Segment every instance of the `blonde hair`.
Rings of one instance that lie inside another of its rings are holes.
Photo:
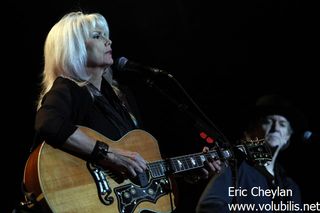
[[[42,90],[39,97],[38,103],[38,108],[40,107],[43,96],[50,90],[56,78],[60,76],[71,79],[80,85],[85,85],[91,76],[86,70],[87,58],[87,52],[85,42],[89,37],[91,31],[97,28],[103,31],[104,35],[109,39],[109,28],[106,19],[100,14],[96,13],[88,14],[79,11],[69,13],[64,16],[52,27],[47,36],[44,48],[44,69],[42,75]]]

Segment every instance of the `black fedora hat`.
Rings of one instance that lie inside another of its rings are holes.
[[[265,95],[258,98],[252,111],[251,112],[254,119],[257,119],[263,116],[272,115],[280,115],[285,117],[290,123],[292,127],[294,132],[301,132],[305,130],[307,126],[307,123],[305,115],[295,106],[294,106],[293,102],[286,97],[276,94],[268,94],[270,95]]]

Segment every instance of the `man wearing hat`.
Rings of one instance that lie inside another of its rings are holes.
[[[235,160],[219,176],[215,176],[208,184],[199,201],[196,209],[197,213],[216,212],[248,212],[252,211],[267,212],[283,211],[288,212],[292,211],[297,212],[302,208],[300,192],[298,185],[290,178],[286,176],[284,170],[277,161],[277,157],[281,150],[287,148],[294,132],[301,131],[305,124],[305,120],[301,112],[296,108],[287,100],[277,95],[267,95],[258,99],[254,108],[250,110],[246,127],[244,134],[244,141],[255,141],[264,140],[266,146],[270,151],[270,159],[263,166],[248,160],[249,153],[239,152],[235,151]]]

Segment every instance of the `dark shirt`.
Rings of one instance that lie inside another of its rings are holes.
[[[92,85],[80,86],[71,80],[66,78],[58,77],[50,90],[44,97],[41,106],[36,115],[35,126],[37,134],[37,143],[44,141],[55,147],[60,147],[77,128],[77,126],[86,126],[102,134],[112,140],[117,140],[126,133],[136,127],[127,110],[117,96],[107,81],[103,79],[101,86],[101,92],[97,91],[95,92]]]
[[[234,211],[229,211],[230,204],[245,204],[245,208],[249,208],[247,204],[254,206],[254,211],[263,212],[274,212],[278,211],[289,212],[298,212],[295,208],[301,208],[301,202],[300,191],[297,185],[292,179],[288,178],[280,168],[276,169],[276,173],[275,178],[270,178],[271,176],[264,168],[256,167],[249,164],[244,160],[239,166],[237,173],[237,187],[235,187],[235,182],[233,179],[233,172],[229,166],[220,176],[213,178],[207,186],[199,201],[197,208],[197,213],[222,212],[249,212],[253,210],[245,209]],[[271,189],[275,192],[278,188],[279,193],[276,194],[279,196],[274,196],[269,193]]]

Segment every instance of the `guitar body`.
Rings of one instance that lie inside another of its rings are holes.
[[[170,180],[163,180],[167,177],[157,178],[153,178],[150,174],[148,177],[148,185],[140,186],[129,180],[126,180],[120,183],[105,171],[101,171],[98,173],[93,173],[94,169],[90,170],[87,162],[81,159],[59,149],[56,149],[46,143],[42,143],[30,156],[25,166],[24,181],[27,191],[33,193],[41,205],[49,211],[56,212],[92,212],[96,213],[103,212],[139,212],[142,210],[149,210],[157,212],[170,212],[175,208],[174,203],[174,197],[172,193],[161,188],[161,184],[165,181],[171,186]],[[117,141],[113,141],[94,131],[85,127],[80,127],[86,134],[95,139],[107,143],[109,146],[137,152],[148,162],[162,160],[157,142],[152,135],[142,130],[134,130],[130,132]],[[101,183],[106,185],[110,192],[106,193],[98,189]],[[100,182],[101,177],[97,180],[93,177],[96,175],[104,176],[106,182]]]

